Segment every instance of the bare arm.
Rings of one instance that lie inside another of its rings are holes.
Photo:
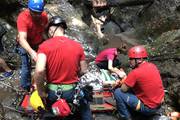
[[[108,60],[108,69],[112,72],[116,73],[118,69],[118,68],[113,67],[113,61],[112,60]]]
[[[25,32],[19,32],[18,39],[19,39],[19,43],[31,56],[34,61],[38,60],[37,59],[37,55],[36,51],[33,50],[27,41],[27,33]]]
[[[83,61],[80,61],[80,74],[81,76],[86,73],[88,68],[87,64],[85,60],[81,60]]]
[[[144,5],[150,3],[152,4],[154,1],[155,0],[92,0],[92,6],[95,7],[100,7],[109,6],[111,7],[116,6],[114,7],[119,6],[131,6]]]
[[[121,78],[127,77],[126,76],[126,74],[122,68],[120,69],[119,69],[115,67],[113,67],[113,61],[112,60],[108,60],[108,68],[111,72],[115,73]]]
[[[95,7],[102,7],[107,6],[107,1],[105,0],[92,0],[92,6]]]
[[[47,95],[45,89],[45,85],[44,87],[46,72],[45,73],[46,67],[46,55],[41,53],[39,54],[38,55],[38,59],[37,59],[35,71],[34,76],[35,82],[37,86],[38,93],[41,98],[43,98],[47,97]]]

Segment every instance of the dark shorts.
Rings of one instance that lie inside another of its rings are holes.
[[[101,62],[96,64],[100,69],[104,69],[108,70],[108,61],[106,60],[107,61],[103,61]],[[119,68],[121,64],[119,60],[118,59],[114,59],[116,60],[113,60],[113,67],[118,67]]]

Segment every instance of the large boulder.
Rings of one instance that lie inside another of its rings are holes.
[[[147,44],[148,51],[150,54],[150,60],[154,62],[158,67],[160,70],[164,85],[165,88],[168,92],[168,96],[166,100],[168,101],[168,104],[174,106],[174,109],[179,110],[180,106],[180,94],[179,90],[180,86],[179,82],[180,78],[180,62],[179,64],[180,58],[180,45],[179,47],[180,41],[180,30],[173,30],[164,33],[155,40],[154,40],[149,47]]]

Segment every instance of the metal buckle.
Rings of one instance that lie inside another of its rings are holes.
[[[55,94],[58,98],[59,99],[60,99],[63,92],[61,88],[58,88],[56,92],[55,90]]]

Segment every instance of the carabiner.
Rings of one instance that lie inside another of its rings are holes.
[[[55,95],[59,98],[57,99],[60,99],[62,94],[63,93],[61,88],[59,88],[55,91]]]

